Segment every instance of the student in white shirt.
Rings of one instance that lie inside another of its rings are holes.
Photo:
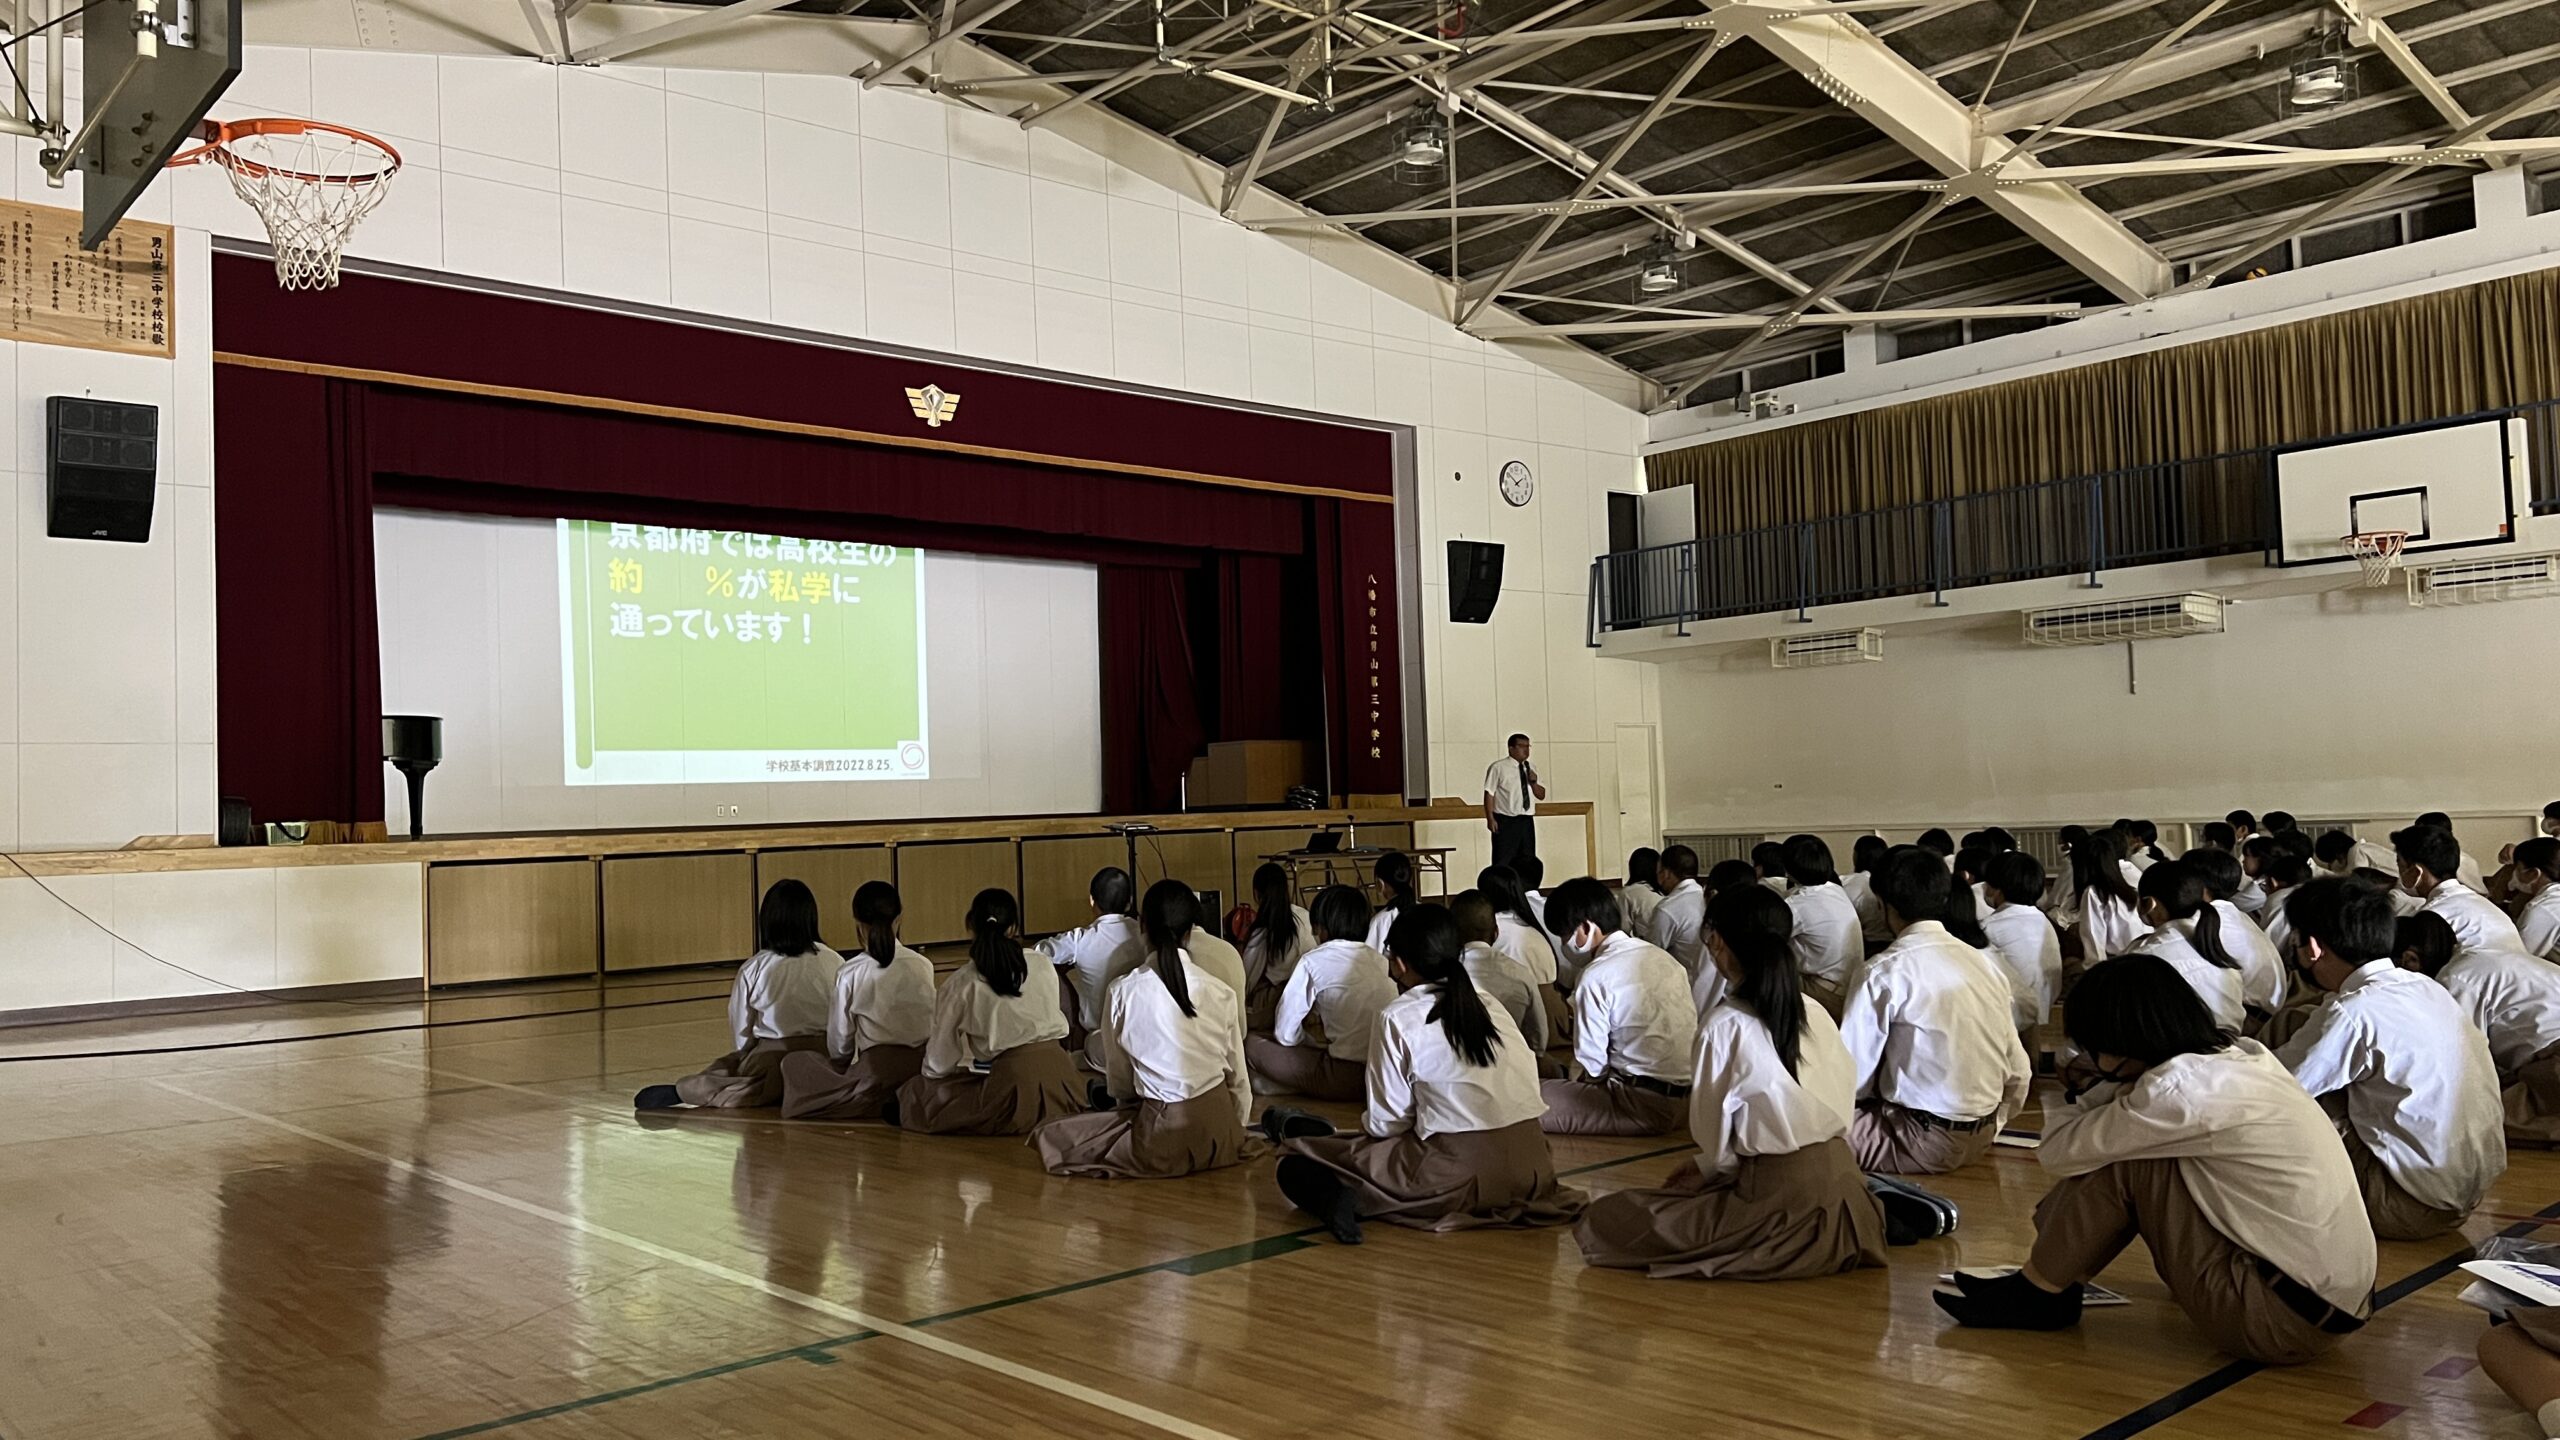
[[[1951,891],[1951,877],[1932,854],[1912,847],[1890,854],[1876,882],[1898,932],[1895,943],[1872,960],[1844,1015],[1843,1035],[1853,1061],[1859,1106],[1849,1136],[1862,1171],[1891,1174],[1946,1173],[1981,1157],[2025,1100],[2033,1072],[2012,1020],[2012,989],[1998,962],[1952,931],[1970,927],[1970,893]]]
[[[2398,920],[2395,936],[2397,964],[2438,981],[2486,1038],[2502,1089],[2508,1144],[2548,1148],[2560,1142],[2560,966],[2516,951],[2458,951],[2450,926],[2438,915],[2424,913]]]
[[[1543,888],[1544,864],[1540,857],[1533,854],[1516,857],[1510,865],[1520,882],[1524,901],[1534,922],[1544,934],[1545,928],[1545,913],[1548,897]]]
[[[1812,834],[1796,834],[1784,841],[1784,862],[1790,888],[1784,900],[1793,917],[1791,943],[1798,972],[1807,992],[1835,1021],[1853,988],[1864,960],[1862,924],[1854,903],[1840,883],[1827,843]]]
[[[2239,842],[2241,837],[2227,821],[2217,821],[2204,824],[2197,831],[2198,848],[2208,848],[2233,856],[2236,864]]]
[[[1267,1030],[1275,1019],[1279,997],[1300,959],[1314,945],[1308,911],[1295,903],[1286,871],[1276,863],[1263,863],[1253,874],[1255,914],[1241,950],[1246,976],[1245,1010],[1248,1030]]]
[[[1311,932],[1317,942],[1298,963],[1279,1000],[1272,1033],[1247,1035],[1247,1057],[1263,1089],[1276,1093],[1293,1092],[1330,1100],[1360,1100],[1377,1015],[1396,995],[1385,959],[1365,942],[1372,918],[1365,897],[1353,887],[1332,884],[1319,892],[1311,909]]]
[[[1660,858],[1656,848],[1644,846],[1633,850],[1628,859],[1626,878],[1619,891],[1620,904],[1630,930],[1639,934],[1648,933],[1653,914],[1664,894],[1657,886]]]
[[[1497,914],[1493,900],[1480,890],[1468,890],[1453,898],[1449,908],[1462,945],[1462,964],[1480,992],[1513,1019],[1533,1053],[1542,1057],[1549,1044],[1548,1008],[1555,993],[1552,985],[1540,985],[1520,962],[1496,947]]]
[[[1439,905],[1418,904],[1401,916],[1387,938],[1400,995],[1376,1017],[1377,1041],[1366,1064],[1367,1103],[1359,1135],[1339,1135],[1321,1118],[1280,1108],[1266,1113],[1263,1126],[1282,1147],[1276,1178],[1282,1193],[1345,1244],[1359,1244],[1361,1222],[1379,1219],[1432,1231],[1491,1225],[1527,1226],[1570,1222],[1587,1201],[1581,1192],[1560,1186],[1538,1116],[1542,1107],[1534,1055],[1508,1014],[1487,1002],[1463,968],[1456,924]]]
[[[1664,895],[1645,936],[1654,946],[1670,954],[1693,980],[1701,970],[1704,944],[1702,934],[1707,894],[1700,882],[1698,858],[1692,847],[1674,844],[1662,850],[1658,884]]]
[[[2285,1004],[2287,964],[2268,935],[2236,905],[2231,896],[2245,885],[2239,863],[2229,851],[2204,846],[2184,853],[2180,861],[2202,878],[2220,922],[2216,936],[2225,951],[2238,963],[2246,1015],[2245,1033],[2258,1034],[2268,1018]]]
[[[737,1042],[733,1051],[672,1085],[658,1084],[643,1088],[633,1097],[635,1109],[670,1109],[680,1104],[713,1108],[749,1108],[775,1105],[782,1097],[781,1060],[787,1051],[821,1051],[825,1044],[829,998],[840,957],[819,941],[818,905],[805,883],[785,878],[768,889],[760,904],[757,923],[758,952],[742,964],[733,982],[729,1008],[730,1029]]]
[[[1516,873],[1508,866],[1488,866],[1478,874],[1476,889],[1494,908],[1497,932],[1491,944],[1530,974],[1533,983],[1551,988],[1571,977],[1562,972],[1556,948],[1537,917],[1531,913]]]
[[[2507,889],[2510,900],[2519,903],[2514,916],[2522,951],[2547,961],[2560,962],[2560,840],[2545,835],[2515,846],[2509,863]]]
[[[2451,1231],[2463,1221],[2507,1166],[2496,1064],[2483,1037],[2443,987],[2395,964],[2395,925],[2387,897],[2348,880],[2326,878],[2309,882],[2286,901],[2287,916],[2300,936],[2302,967],[2330,998],[2277,1054],[2308,1091],[2345,1111],[2340,1127],[2376,1235],[2391,1239],[2425,1239]]]
[[[1922,832],[1915,841],[1917,847],[1927,851],[1939,858],[1951,872],[1957,847],[1953,838],[1947,830],[1934,827]]]
[[[2168,858],[2158,845],[2158,829],[2155,823],[2147,819],[2124,818],[2117,821],[2115,828],[2124,836],[2128,862],[2138,871],[2146,871],[2153,865],[2163,862]]]
[[[1698,1013],[1690,982],[1677,961],[1658,947],[1623,932],[1615,897],[1599,881],[1583,878],[1564,883],[1551,898],[1549,912],[1568,958],[1579,966],[1572,998],[1574,1074],[1545,1082],[1545,1128],[1549,1133],[1644,1135],[1671,1133],[1685,1123]]]
[[[2422,901],[2424,909],[2442,915],[2451,926],[2460,949],[2524,949],[2516,923],[2491,900],[2455,876],[2463,855],[2450,829],[2419,824],[2393,833],[2400,889]]]
[[[2077,925],[2074,932],[2079,968],[2093,967],[2126,952],[2146,931],[2138,916],[2139,897],[2134,886],[2139,874],[2125,859],[2123,834],[2108,828],[2091,833],[2071,851]]]
[[[1796,966],[1790,908],[1752,886],[1718,894],[1709,904],[1709,959],[1726,980],[1726,997],[1703,1021],[1691,1079],[1689,1128],[1700,1149],[1659,1187],[1617,1191],[1592,1203],[1576,1229],[1587,1264],[1647,1270],[1650,1275],[1761,1280],[1807,1278],[1885,1264],[1885,1221],[1844,1139],[1855,1105],[1850,1057],[1831,1018],[1812,998]]]
[[[2230,898],[2238,908],[2258,922],[2263,930],[2275,912],[2268,907],[2262,868],[2278,853],[2275,841],[2261,834],[2244,839],[2238,851],[2242,878],[2242,885]]]
[[[920,1071],[936,1002],[931,961],[897,941],[902,902],[894,886],[880,880],[861,884],[852,898],[852,915],[863,936],[863,946],[843,959],[834,978],[824,1053],[797,1051],[783,1057],[781,1111],[785,1119],[851,1120],[876,1118],[902,1085]]]
[[[1859,915],[1864,952],[1870,954],[1891,942],[1892,933],[1884,917],[1881,902],[1874,897],[1871,874],[1890,850],[1889,844],[1877,835],[1860,835],[1853,843],[1852,870],[1841,877],[1841,885]]]
[[[2194,988],[2218,1024],[2235,1035],[2243,1033],[2247,1021],[2240,966],[2221,940],[2221,915],[2210,906],[2210,894],[2199,871],[2180,862],[2157,862],[2145,871],[2139,890],[2141,918],[2151,929],[2126,952],[2152,955],[2171,965]]]
[[[1102,1063],[1101,1041],[1097,1038],[1106,985],[1115,972],[1124,971],[1144,949],[1136,918],[1129,913],[1136,897],[1133,878],[1119,867],[1104,867],[1091,877],[1087,894],[1095,918],[1084,926],[1041,940],[1036,948],[1058,972],[1061,1008],[1070,1024],[1070,1048],[1082,1051],[1086,1068],[1098,1072]]]
[[[1057,987],[1030,974],[1030,961],[1018,938],[1020,907],[1011,892],[991,887],[975,895],[963,922],[971,935],[969,962],[946,979],[937,995],[931,1032],[920,1073],[900,1088],[891,1122],[911,1131],[935,1134],[1024,1135],[1049,1118],[1085,1112],[1089,1091],[1074,1054],[1064,1045],[1069,1032]]]
[[[2174,1300],[2217,1349],[2264,1364],[2301,1364],[2364,1323],[2377,1266],[2376,1244],[2363,1214],[2355,1173],[2326,1114],[2261,1044],[2229,1035],[2167,964],[2135,954],[2090,971],[2065,1001],[2065,1030],[2101,1082],[2072,1096],[2072,1106],[2047,1120],[2037,1159],[2059,1181],[2036,1208],[2036,1241],[2022,1270],[1994,1279],[1957,1275],[1955,1293],[1934,1296],[1940,1307],[1970,1327],[2056,1330],[2078,1323],[2086,1283],[2139,1237]]]
[[[1390,849],[1380,854],[1373,867],[1373,876],[1384,897],[1372,914],[1369,925],[1363,937],[1370,950],[1383,952],[1385,938],[1399,910],[1420,902],[1415,888],[1416,874],[1410,858],[1402,852]]]
[[[1050,1174],[1090,1178],[1169,1178],[1233,1165],[1245,1157],[1253,1100],[1245,1055],[1241,1001],[1229,982],[1194,963],[1184,950],[1200,918],[1196,895],[1179,880],[1166,879],[1149,888],[1140,908],[1148,963],[1110,982],[1103,1019],[1108,1037],[1104,1083],[1115,1109],[1049,1120],[1032,1133],[1032,1142]]]
[[[2476,860],[2465,850],[2461,849],[2457,840],[2456,852],[2457,858],[2455,871],[2449,872],[2466,887],[2477,893],[2487,893],[2487,884],[2482,869]],[[2444,830],[2449,834],[2455,833],[2453,824],[2447,812],[2436,811],[2418,815],[2412,823],[2420,827],[2432,827]],[[2390,868],[2387,864],[2376,868]]]
[[[2223,823],[2230,827],[2234,837],[2234,843],[2223,848],[2231,849],[2236,853],[2239,847],[2260,833],[2258,819],[2253,813],[2243,809],[2236,809],[2226,814]]]
[[[1790,885],[1786,864],[1786,850],[1783,844],[1771,841],[1764,841],[1753,845],[1751,860],[1758,883],[1782,897],[1788,893]]]
[[[2034,904],[2046,889],[2043,865],[2034,855],[2019,849],[1996,854],[1987,862],[1983,893],[1988,906],[1979,921],[1992,953],[2008,976],[2012,998],[2012,1017],[2024,1044],[2033,1052],[2033,1033],[2049,1017],[2060,986],[2062,967],[2060,937],[2052,921]]]
[[[2062,935],[2069,938],[2075,935],[2080,917],[2076,879],[2071,857],[2087,841],[2090,831],[2079,825],[2064,825],[2056,831],[2056,842],[2062,861],[2047,878],[2047,889],[2038,904]],[[2066,950],[2066,959],[2071,958],[2072,951]]]

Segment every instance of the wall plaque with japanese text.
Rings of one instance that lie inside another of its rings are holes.
[[[5,315],[0,315],[0,338],[174,358],[173,289],[174,232],[170,226],[136,221],[120,222],[97,251],[83,251],[78,242],[82,221],[79,211],[0,200],[0,301],[5,301]]]

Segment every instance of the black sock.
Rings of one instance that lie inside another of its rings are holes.
[[[1342,1244],[1361,1244],[1360,1219],[1355,1198],[1337,1175],[1322,1163],[1300,1156],[1283,1156],[1275,1174],[1280,1188],[1293,1205],[1322,1222],[1335,1239]]]
[[[1958,1293],[1932,1292],[1937,1306],[1963,1324],[1979,1328],[2058,1330],[2078,1324],[2082,1314],[2083,1287],[2075,1282],[2058,1294],[2040,1289],[2021,1272],[1997,1277],[1957,1276]]]
[[[1294,1137],[1322,1137],[1337,1134],[1336,1127],[1322,1117],[1311,1112],[1291,1107],[1275,1106],[1266,1108],[1259,1125],[1268,1139],[1275,1142]]]
[[[676,1087],[667,1083],[645,1087],[635,1094],[633,1104],[636,1109],[659,1110],[675,1108],[683,1102]]]

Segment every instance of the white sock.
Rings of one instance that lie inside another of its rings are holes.
[[[2541,1406],[2536,1413],[2536,1418],[2543,1432],[2546,1437],[2560,1437],[2560,1399],[2555,1399]]]

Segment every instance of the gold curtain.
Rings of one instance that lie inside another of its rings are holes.
[[[2256,449],[2560,398],[2560,270],[2546,270],[2313,319],[1659,454],[1646,459],[1649,488],[1696,487],[1700,535],[1727,534],[2151,464]],[[2221,498],[2237,510],[2253,502],[2237,492]]]

